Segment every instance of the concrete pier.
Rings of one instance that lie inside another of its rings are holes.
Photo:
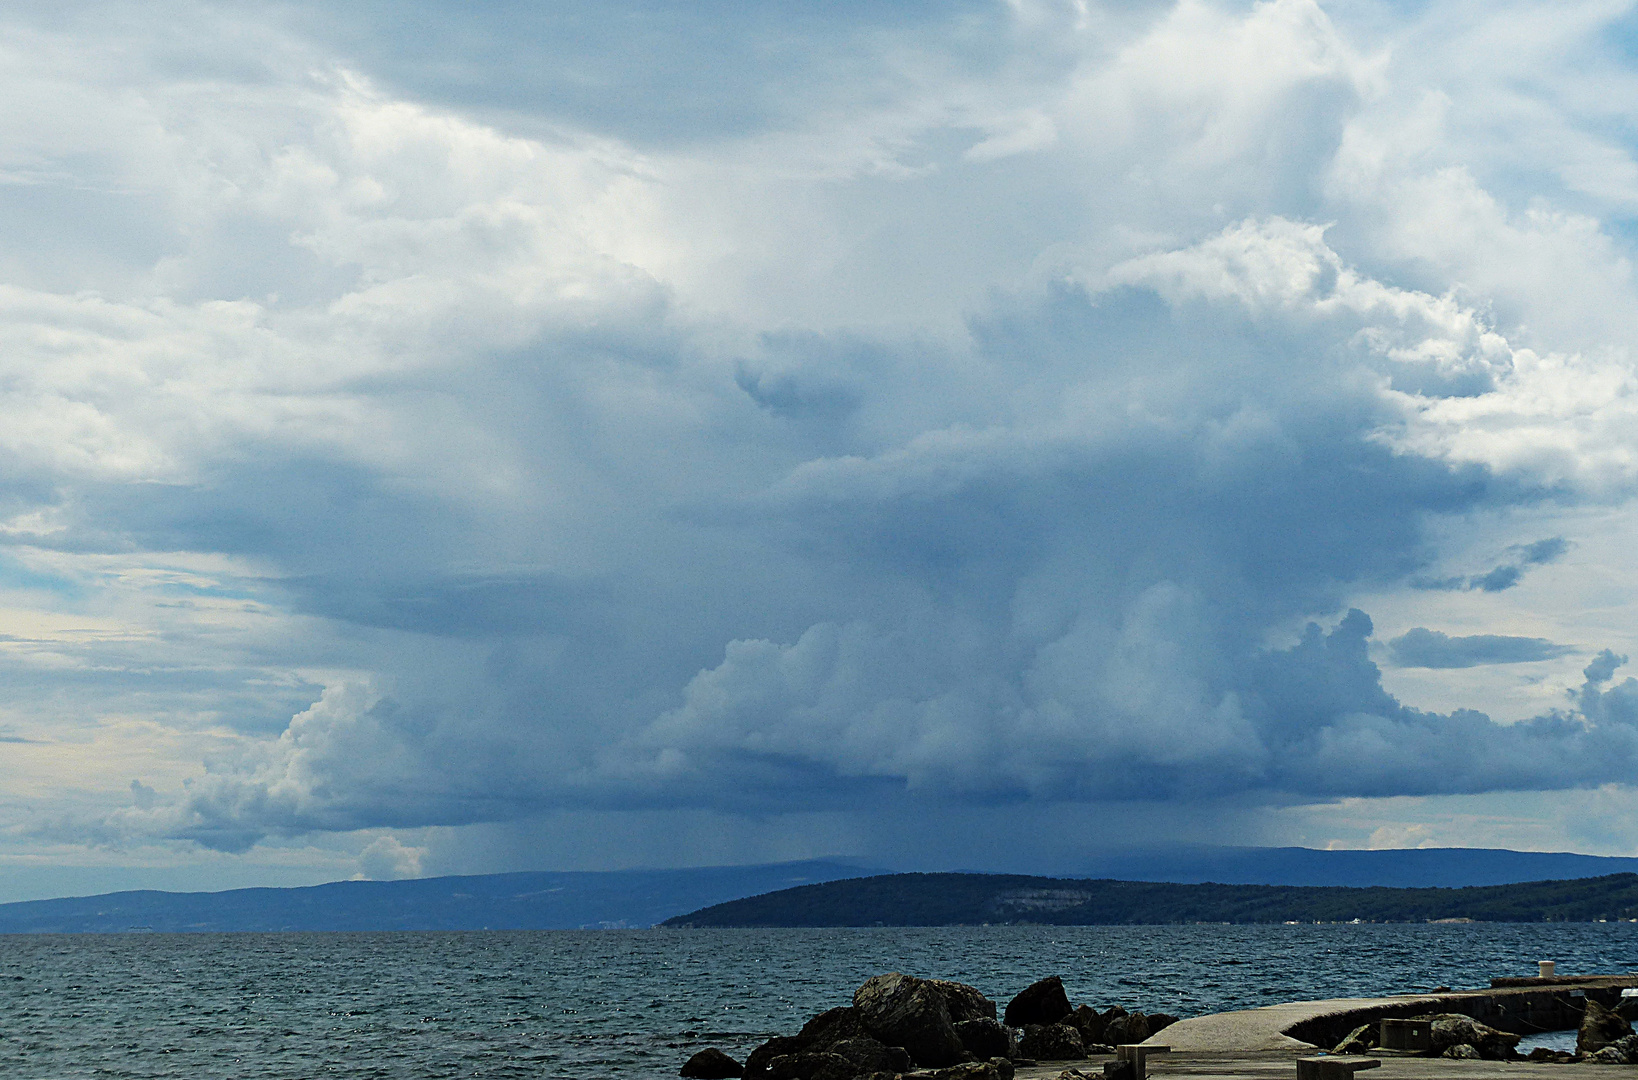
[[[1571,1065],[1525,1062],[1509,1062],[1416,1057],[1385,1058],[1383,1067],[1364,1075],[1360,1080],[1632,1080],[1636,1066],[1579,1063]],[[1165,1059],[1152,1059],[1149,1080],[1296,1080],[1296,1054],[1174,1054]],[[1067,1068],[1074,1068],[1093,1080],[1101,1080],[1104,1057],[1081,1061],[1048,1063],[1017,1069],[1016,1080],[1053,1080]]]
[[[1586,997],[1613,1008],[1622,989],[1638,987],[1638,973],[1627,975],[1496,980],[1490,989],[1358,999],[1294,1002],[1180,1020],[1155,1036],[1155,1041],[1171,1046],[1175,1052],[1208,1052],[1245,1054],[1275,1052],[1310,1052],[1316,1048],[1329,1049],[1360,1024],[1433,1013],[1462,1013],[1500,1030],[1522,1034],[1577,1028]]]
[[[1510,1033],[1527,1034],[1576,1028],[1587,997],[1613,1007],[1624,989],[1638,987],[1638,973],[1615,976],[1497,979],[1489,989],[1287,1003],[1179,1020],[1154,1036],[1150,1042],[1171,1047],[1171,1054],[1150,1060],[1150,1080],[1296,1080],[1296,1059],[1333,1046],[1361,1024],[1433,1013],[1460,1013]],[[1381,1068],[1367,1075],[1372,1080],[1632,1080],[1638,1073],[1634,1066],[1447,1059],[1385,1054]],[[1017,1080],[1051,1080],[1070,1067],[1090,1078],[1101,1078],[1104,1057],[1043,1064],[1018,1069]]]

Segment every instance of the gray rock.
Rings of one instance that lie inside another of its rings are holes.
[[[942,993],[930,982],[896,972],[870,978],[854,994],[854,1007],[865,1029],[884,1044],[903,1047],[917,1064],[937,1068],[962,1063],[968,1054],[954,1028]]]
[[[1595,1052],[1634,1032],[1631,1024],[1616,1012],[1601,1005],[1589,996],[1585,1000],[1585,1006],[1577,1038],[1577,1052],[1587,1054]]]
[[[822,1051],[800,1051],[796,1053],[774,1057],[768,1064],[768,1080],[855,1080],[861,1070],[850,1060],[840,1055]]]
[[[1033,983],[1018,994],[1006,1006],[1004,1021],[1007,1026],[1019,1028],[1034,1024],[1047,1025],[1054,1024],[1068,1017],[1072,1010],[1060,977],[1052,976]]]
[[[1357,1055],[1377,1046],[1379,1038],[1379,1025],[1364,1024],[1355,1029],[1332,1049],[1331,1053],[1339,1055]]]
[[[1632,1065],[1638,1063],[1638,1035],[1627,1035],[1588,1055],[1585,1060],[1599,1063]]]
[[[1122,1006],[1115,1005],[1101,1015],[1104,1022],[1104,1031],[1100,1041],[1114,1045],[1130,1041],[1125,1038],[1126,1031],[1125,1024],[1126,1018],[1130,1015]]]
[[[1026,1057],[1044,1060],[1068,1060],[1086,1058],[1085,1047],[1078,1030],[1067,1022],[1047,1025],[1032,1024],[1025,1027],[1025,1034],[1019,1042],[1019,1053]]]
[[[1442,1057],[1453,1059],[1471,1059],[1476,1060],[1481,1058],[1479,1051],[1469,1044],[1456,1044],[1443,1051]]]
[[[882,1072],[899,1073],[912,1071],[913,1063],[909,1054],[902,1047],[890,1047],[867,1035],[861,1035],[856,1037],[835,1041],[823,1047],[825,1051],[847,1058],[854,1063],[860,1073]]]
[[[1431,1021],[1431,1044],[1429,1054],[1433,1056],[1441,1055],[1452,1047],[1465,1044],[1471,1046],[1486,1060],[1509,1060],[1517,1057],[1516,1046],[1522,1036],[1499,1031],[1462,1014],[1436,1014],[1415,1018]]]
[[[987,1061],[965,1063],[940,1069],[932,1074],[937,1080],[1001,1080],[997,1064]]]
[[[992,1018],[976,1018],[955,1023],[954,1027],[964,1048],[980,1060],[1015,1057],[1018,1053],[1018,1044],[1011,1030]]]
[[[757,1047],[749,1054],[745,1062],[743,1075],[746,1080],[769,1080],[768,1068],[770,1063],[774,1058],[799,1052],[810,1045],[810,1040],[799,1037],[776,1036]]]
[[[808,1041],[813,1049],[823,1049],[835,1042],[868,1034],[855,1008],[849,1006],[830,1009],[811,1018],[801,1029],[797,1037]]]
[[[1012,1061],[1004,1057],[995,1057],[990,1059],[990,1064],[995,1067],[999,1080],[1014,1080],[1015,1072],[1015,1067]]]
[[[952,1022],[958,1024],[964,1021],[979,1019],[995,1020],[997,1016],[996,1004],[975,987],[950,980],[933,979],[928,981],[943,997]]]
[[[690,1057],[680,1070],[679,1076],[693,1080],[724,1080],[741,1077],[745,1069],[740,1063],[719,1049],[713,1047],[704,1049]]]
[[[1089,1006],[1081,1005],[1074,1009],[1067,1021],[1077,1028],[1085,1044],[1103,1043],[1106,1025],[1104,1017]]]
[[[1145,1015],[1139,1012],[1128,1013],[1120,1009],[1120,1015],[1108,1017],[1105,1022],[1102,1041],[1112,1045],[1138,1043],[1148,1038],[1151,1033]]]

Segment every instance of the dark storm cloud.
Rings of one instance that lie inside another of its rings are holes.
[[[801,357],[836,355],[814,342],[768,359],[765,377],[742,364],[715,374],[716,415],[769,448],[768,480],[713,498],[698,489],[661,513],[630,503],[633,552],[596,577],[535,574],[290,580],[314,611],[392,634],[464,640],[396,662],[381,685],[328,692],[255,766],[217,769],[181,802],[140,818],[175,835],[234,850],[269,832],[464,823],[528,816],[554,808],[700,808],[750,814],[850,811],[914,800],[978,806],[1066,800],[1282,800],[1588,787],[1628,774],[1638,741],[1623,704],[1638,683],[1598,689],[1614,672],[1595,668],[1567,711],[1508,726],[1468,710],[1439,715],[1406,707],[1386,691],[1367,651],[1372,623],[1358,610],[1284,648],[1267,648],[1269,628],[1339,605],[1346,588],[1405,580],[1428,558],[1427,523],[1439,516],[1532,501],[1539,493],[1485,469],[1398,452],[1376,437],[1386,407],[1339,349],[1327,364],[1292,365],[1311,338],[1231,305],[1165,301],[1151,287],[1063,288],[1003,300],[972,328],[981,351],[949,367],[944,390],[978,421],[931,429],[876,451],[865,419],[904,390],[926,356],[887,345],[847,344],[850,397],[812,389]],[[1453,639],[1421,630],[1390,643],[1394,656],[1447,666],[1560,655],[1552,643],[1495,636]],[[1275,258],[1311,251],[1312,236],[1273,227],[1236,236]],[[1540,565],[1565,549],[1559,538],[1518,548],[1513,566]],[[815,423],[854,451],[810,456]],[[1041,411],[1047,401],[1078,403],[1071,417]],[[1322,277],[1312,287],[1322,300],[1346,286]],[[1323,334],[1352,336],[1346,319]]]
[[[1355,194],[1383,72],[1315,3],[1090,5],[1022,0],[1018,4],[374,4],[177,7],[168,21],[132,5],[41,6],[20,49],[69,75],[26,88],[29,151],[61,174],[29,173],[15,205],[63,217],[67,262],[37,247],[45,226],[14,224],[9,248],[1,501],[17,593],[117,622],[139,593],[166,617],[41,647],[24,688],[103,695],[87,716],[120,716],[134,693],[179,736],[168,783],[146,776],[82,837],[172,837],[239,852],[272,835],[515,821],[556,808],[742,815],[849,813],[862,818],[1144,799],[1188,804],[1576,787],[1630,774],[1633,683],[1602,657],[1564,710],[1518,725],[1410,709],[1384,690],[1353,595],[1413,584],[1500,594],[1569,546],[1553,536],[1449,573],[1445,541],[1463,521],[1574,498],[1625,421],[1597,414],[1606,372],[1514,348],[1467,293],[1391,246]],[[1483,635],[1438,643],[1466,661],[1558,647]],[[1547,369],[1559,416],[1521,378]],[[1429,640],[1408,634],[1389,650],[1429,659]],[[116,243],[86,233],[135,215]],[[68,838],[86,816],[41,815]]]
[[[1462,668],[1491,664],[1524,663],[1553,659],[1574,651],[1571,647],[1556,644],[1546,639],[1503,635],[1474,635],[1451,637],[1441,632],[1419,627],[1387,642],[1394,664],[1401,667],[1442,668]]]

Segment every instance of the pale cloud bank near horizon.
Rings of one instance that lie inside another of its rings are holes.
[[[0,577],[0,855],[17,895],[138,883],[225,884],[507,869],[709,864],[848,854],[903,867],[1072,870],[1088,850],[1136,842],[1462,845],[1638,852],[1638,593],[1631,539],[1638,527],[1638,305],[1631,265],[1638,211],[1638,17],[1629,3],[1013,3],[532,5],[85,4],[9,10],[0,51]]]

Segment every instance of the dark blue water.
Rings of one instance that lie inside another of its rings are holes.
[[[848,1001],[856,984],[889,969],[970,982],[1001,1002],[1038,977],[1060,973],[1074,1001],[1188,1015],[1295,999],[1487,985],[1493,975],[1532,975],[1536,959],[1555,959],[1562,974],[1638,970],[1638,924],[1536,924],[753,930],[323,934],[0,936],[0,1075],[11,1080],[82,1077],[307,1078],[671,1077],[691,1052],[710,1043],[739,1056],[771,1033],[792,1031],[816,1011]]]

